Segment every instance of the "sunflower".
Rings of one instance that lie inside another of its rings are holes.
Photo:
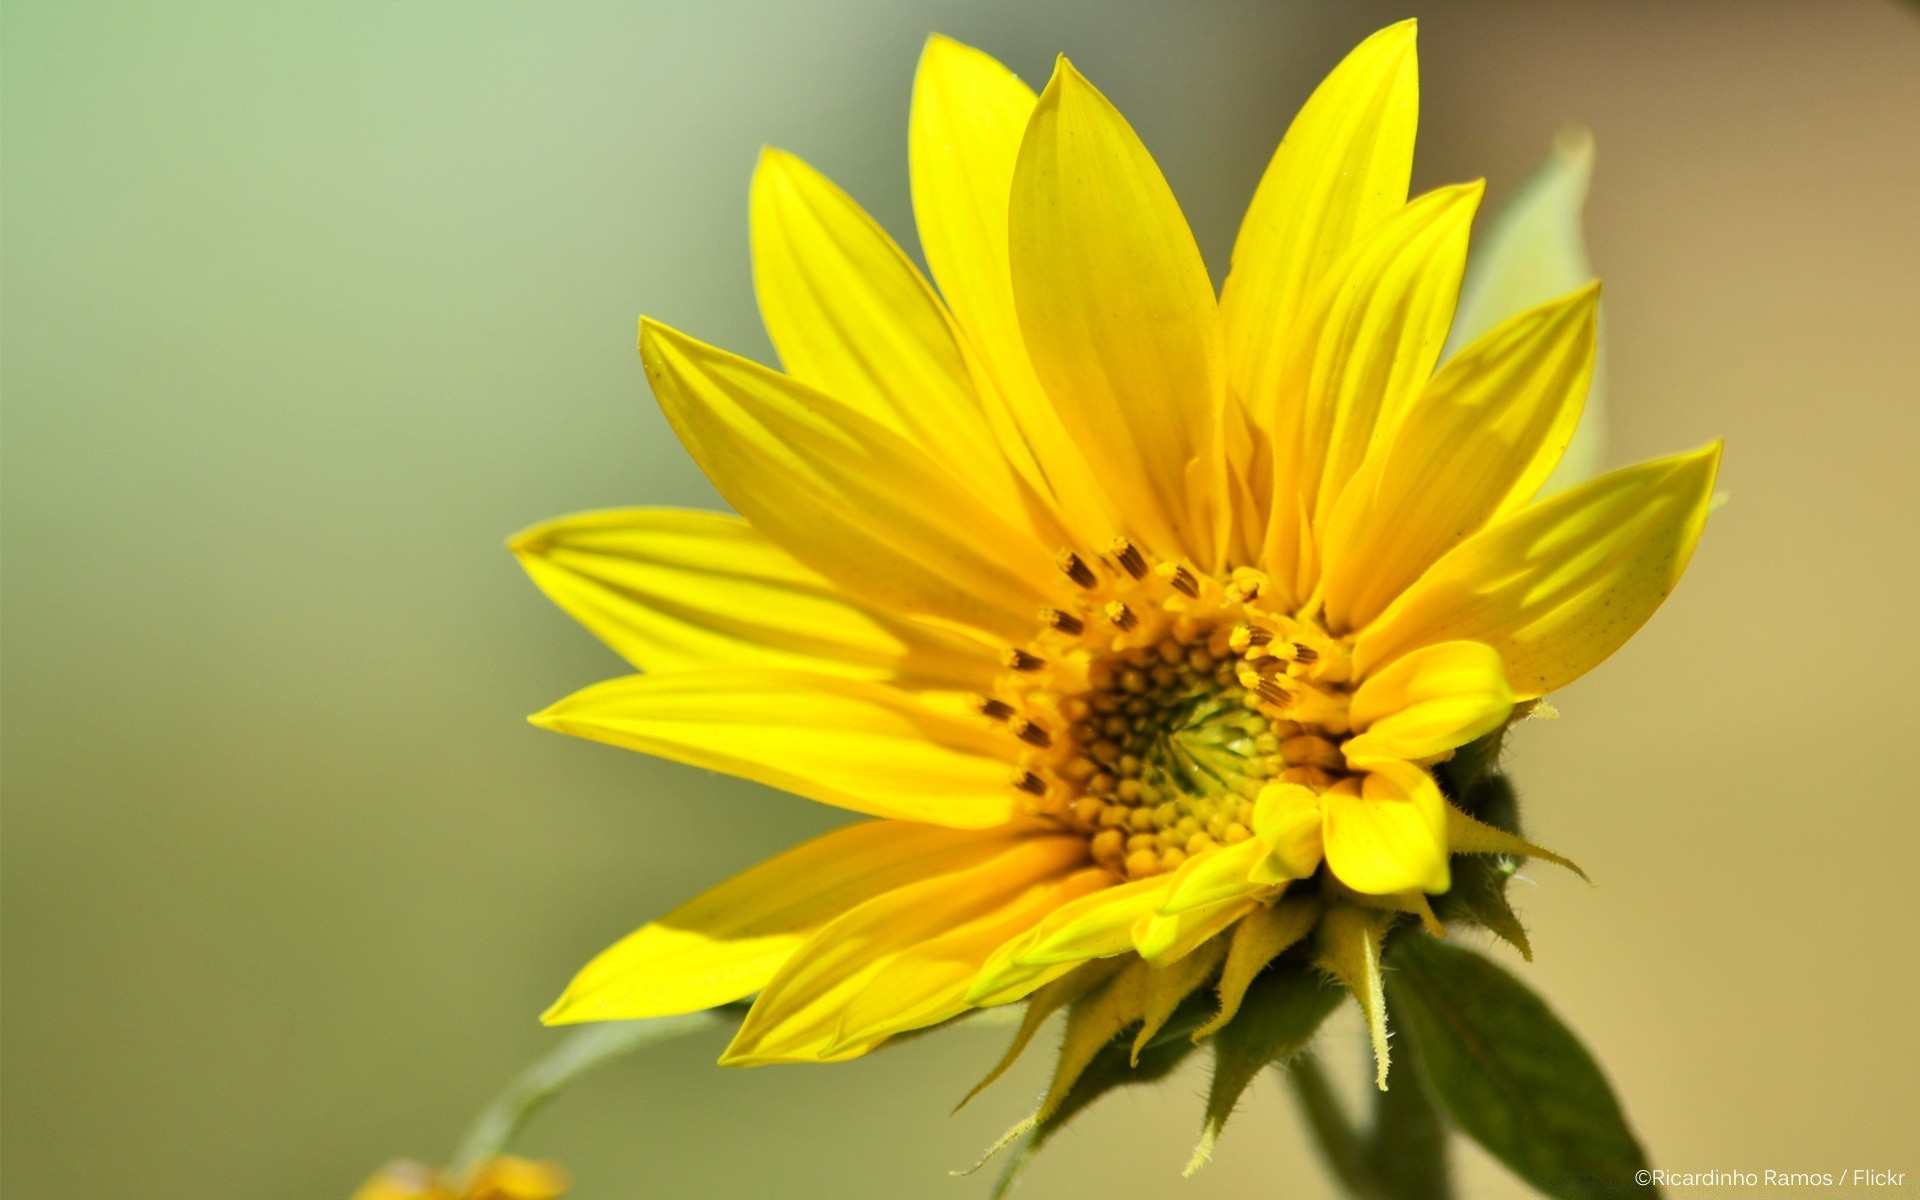
[[[1032,1000],[1015,1052],[1049,1012],[1074,1007],[1054,1096],[1113,1037],[1137,1025],[1135,1056],[1210,982],[1218,999],[1196,1038],[1227,1026],[1263,967],[1300,946],[1361,999],[1386,1069],[1378,952],[1385,929],[1409,916],[1431,926],[1459,855],[1546,853],[1456,807],[1435,772],[1610,656],[1651,616],[1683,572],[1707,516],[1719,446],[1636,465],[1539,498],[1580,418],[1595,360],[1597,285],[1509,317],[1442,363],[1481,184],[1407,195],[1418,106],[1414,24],[1406,21],[1366,39],[1317,89],[1293,122],[1257,188],[1218,296],[1169,186],[1118,110],[1063,58],[1039,96],[991,57],[938,36],[927,44],[915,82],[909,134],[913,205],[932,282],[848,196],[792,155],[764,152],[750,192],[755,284],[782,373],[643,319],[638,345],[654,394],[684,444],[738,515],[654,508],[588,513],[532,528],[511,543],[538,586],[642,672],[585,689],[532,718],[540,726],[755,780],[865,816],[722,883],[615,944],[582,970],[543,1019],[554,1024],[684,1013],[757,996],[721,1062],[840,1061],[978,1008]]]

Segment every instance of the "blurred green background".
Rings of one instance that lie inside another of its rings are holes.
[[[1555,698],[1566,719],[1527,727],[1515,764],[1538,838],[1578,856],[1601,886],[1547,873],[1523,897],[1540,961],[1527,971],[1607,1061],[1660,1165],[1673,1169],[1913,1169],[1920,767],[1920,550],[1920,19],[1893,2],[1592,4],[749,2],[658,4],[9,2],[4,9],[4,1070],[4,1186],[17,1198],[340,1197],[391,1155],[444,1158],[472,1111],[552,1038],[533,1017],[591,952],[695,890],[837,820],[829,811],[756,787],[531,730],[521,715],[621,667],[537,595],[499,545],[517,527],[572,509],[630,503],[716,504],[649,400],[632,344],[639,311],[762,358],[745,241],[746,181],[762,141],[794,150],[838,179],[911,246],[903,130],[915,55],[932,29],[985,46],[1037,83],[1063,49],[1126,110],[1165,166],[1217,273],[1263,162],[1308,88],[1364,33],[1410,12],[1423,17],[1423,185],[1487,174],[1497,203],[1575,119],[1599,137],[1590,243],[1608,290],[1614,462],[1727,438],[1726,507],[1670,607],[1604,670]],[[956,1118],[946,1115],[1006,1036],[984,1029],[923,1040],[845,1067],[719,1071],[713,1037],[623,1061],[557,1102],[523,1143],[574,1168],[580,1197],[972,1197],[986,1182],[946,1178],[1027,1109],[1043,1055]],[[1037,1162],[1023,1195],[1120,1197],[1326,1194],[1277,1087],[1259,1087],[1207,1172],[1181,1184],[1204,1080],[1106,1101]],[[1519,1194],[1495,1166],[1470,1159],[1468,1195]],[[1359,1061],[1363,1039],[1345,1022],[1329,1053]]]

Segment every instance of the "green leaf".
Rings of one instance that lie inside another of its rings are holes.
[[[1444,356],[1448,359],[1461,347],[1509,316],[1571,292],[1593,278],[1582,233],[1582,214],[1592,174],[1593,142],[1588,131],[1575,129],[1562,133],[1544,164],[1524,183],[1475,242]],[[1562,460],[1540,492],[1545,496],[1596,475],[1604,453],[1606,419],[1605,415],[1604,325],[1585,413]]]
[[[1263,1068],[1300,1052],[1347,992],[1314,969],[1287,963],[1260,976],[1248,990],[1238,1014],[1214,1036],[1214,1071],[1208,1098],[1202,1136],[1187,1170],[1189,1174],[1205,1163],[1245,1089]]]
[[[1648,1162],[1598,1064],[1536,994],[1498,966],[1476,954],[1416,933],[1397,939],[1388,976],[1391,1011],[1402,1041],[1415,1047],[1428,1088],[1457,1126],[1534,1187],[1562,1200],[1659,1193],[1635,1183],[1635,1176]]]
[[[593,1023],[568,1032],[555,1049],[523,1072],[484,1109],[468,1131],[452,1161],[452,1174],[459,1180],[488,1159],[504,1151],[522,1126],[548,1101],[594,1068],[643,1048],[683,1036],[737,1022],[745,1006],[728,1006],[699,1012],[658,1018]]]

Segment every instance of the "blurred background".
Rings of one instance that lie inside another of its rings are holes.
[[[917,50],[934,29],[988,48],[1037,85],[1063,49],[1127,112],[1172,179],[1218,277],[1252,186],[1297,103],[1361,35],[1408,14],[1422,17],[1422,187],[1485,174],[1495,208],[1573,120],[1599,140],[1589,245],[1608,289],[1613,463],[1727,439],[1724,508],[1673,602],[1606,668],[1554,698],[1566,719],[1526,727],[1513,762],[1537,837],[1578,857],[1600,886],[1548,872],[1521,896],[1539,961],[1524,969],[1606,1062],[1658,1164],[1674,1170],[1920,1168],[1914,1153],[1920,818],[1920,472],[1920,10],[1882,0],[1779,3],[1027,3],[942,0],[574,4],[9,1],[4,10],[4,1166],[14,1197],[339,1197],[393,1155],[443,1160],[475,1109],[554,1038],[534,1017],[589,954],[698,889],[838,820],[828,810],[751,785],[531,730],[521,716],[621,665],[535,593],[500,545],[515,528],[570,510],[633,503],[718,505],[651,403],[632,344],[638,312],[764,359],[746,257],[746,180],[763,141],[797,152],[840,181],[911,248],[904,123]],[[719,1071],[717,1036],[662,1047],[604,1070],[537,1119],[522,1148],[568,1162],[582,1197],[977,1197],[989,1177],[947,1178],[1030,1106],[1045,1054],[950,1119],[1006,1031],[958,1031],[840,1067]],[[1109,1098],[1037,1160],[1023,1195],[1125,1197],[1329,1194],[1277,1084],[1259,1085],[1209,1170],[1181,1184],[1205,1082],[1197,1063],[1169,1087]],[[1490,1161],[1467,1160],[1468,1196],[1521,1194]],[[1330,1058],[1364,1054],[1352,1021],[1336,1026]]]

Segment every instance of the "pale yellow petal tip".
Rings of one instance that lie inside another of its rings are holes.
[[[972,46],[937,31],[929,34],[923,45],[921,59],[922,65],[937,55],[978,55],[984,53]]]
[[[638,320],[638,342],[643,358],[657,354],[661,342],[686,341],[685,336],[659,320],[643,313]]]
[[[1041,103],[1046,103],[1049,98],[1057,98],[1062,89],[1069,87],[1082,88],[1098,96],[1098,91],[1085,76],[1074,65],[1063,52],[1056,55],[1051,77],[1041,97]]]
[[[556,523],[544,522],[513,533],[505,540],[504,545],[508,552],[518,557],[540,556],[553,547],[556,541]]]
[[[1596,139],[1591,129],[1584,125],[1575,123],[1562,127],[1555,136],[1552,149],[1556,155],[1579,163],[1590,168],[1596,147]]]
[[[763,144],[759,149],[755,164],[754,181],[757,186],[764,179],[771,180],[783,174],[811,171],[804,160],[791,152],[770,144]]]
[[[1356,48],[1355,54],[1362,50],[1386,52],[1396,52],[1402,55],[1411,56],[1417,54],[1418,18],[1407,18],[1374,32]]]

